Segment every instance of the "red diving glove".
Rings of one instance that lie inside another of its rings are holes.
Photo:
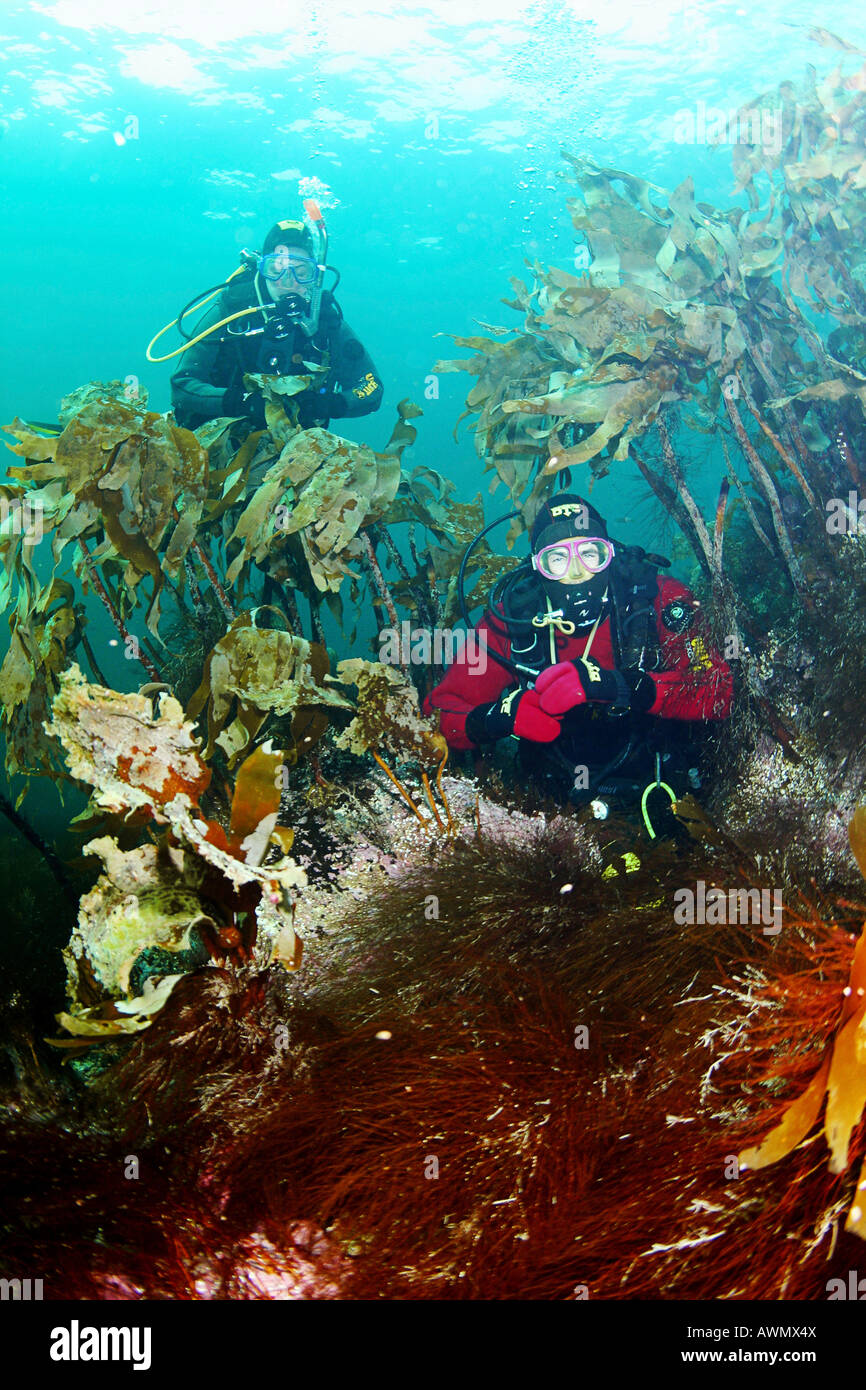
[[[541,710],[558,718],[571,709],[588,702],[610,703],[619,708],[640,711],[648,709],[655,699],[655,687],[650,677],[645,673],[638,671],[623,672],[601,667],[590,659],[580,658],[574,661],[561,662],[542,671],[537,678],[535,688],[540,697]]]
[[[559,735],[561,730],[559,719],[542,710],[536,690],[516,688],[506,692],[490,704],[478,706],[468,713],[465,723],[466,736],[475,744],[492,741],[511,735],[541,743],[553,742]]]

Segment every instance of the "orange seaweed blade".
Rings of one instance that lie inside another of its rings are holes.
[[[837,1034],[834,1045],[827,1086],[828,1095],[824,1129],[831,1155],[830,1171],[837,1174],[844,1172],[848,1165],[848,1152],[851,1135],[860,1120],[866,1101],[866,1006],[861,1005],[856,1014],[847,1021]]]
[[[845,1225],[845,1230],[866,1240],[866,1160],[865,1158],[860,1170],[856,1192]]]
[[[238,845],[255,831],[264,818],[277,812],[280,804],[280,789],[278,775],[283,759],[282,751],[271,751],[269,740],[247,757],[238,771],[232,803],[229,838],[232,845]]]
[[[739,1156],[739,1168],[753,1170],[768,1166],[791,1153],[807,1135],[817,1120],[825,1094],[832,1056],[828,1053],[820,1068],[802,1095],[787,1108],[780,1122],[757,1147],[745,1150]]]
[[[856,808],[848,825],[849,842],[862,876],[866,879],[866,806],[861,805]]]

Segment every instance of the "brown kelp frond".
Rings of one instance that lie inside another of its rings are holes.
[[[216,742],[230,760],[240,756],[265,721],[292,718],[287,738],[299,755],[308,752],[328,723],[324,706],[341,704],[334,691],[323,693],[322,676],[329,670],[320,607],[325,602],[342,622],[346,594],[359,613],[366,599],[355,562],[364,564],[373,604],[384,603],[396,627],[396,601],[418,614],[427,632],[438,623],[469,521],[448,495],[454,486],[427,467],[401,473],[402,450],[414,440],[418,406],[402,400],[391,437],[381,453],[322,429],[300,430],[285,409],[301,381],[263,377],[251,383],[266,395],[269,429],[242,436],[237,419],[214,419],[194,433],[147,409],[144,392],[132,399],[119,383],[93,383],[63,400],[59,433],[40,433],[18,420],[9,428],[24,463],[12,468],[1,500],[17,521],[0,535],[0,608],[13,607],[11,645],[0,670],[7,767],[11,772],[64,776],[41,732],[61,679],[80,643],[100,683],[105,684],[85,628],[92,613],[76,598],[92,592],[109,614],[134,681],[136,671],[209,705],[208,760]],[[71,557],[73,582],[57,576],[44,588],[32,567],[32,546],[49,537],[55,563]],[[268,666],[274,681],[295,690],[288,708],[238,665],[249,659]],[[393,598],[375,551],[383,544],[406,589]],[[227,729],[214,717],[210,687],[239,706]],[[254,613],[277,609],[290,633],[263,630]],[[389,528],[409,523],[407,557]],[[309,602],[309,632],[302,632],[299,595]],[[166,635],[181,633],[182,652],[166,647]],[[303,691],[297,681],[302,664],[312,672]],[[423,530],[437,543],[422,545]]]
[[[190,700],[188,712],[193,719],[207,709],[208,743],[202,757],[209,758],[217,745],[226,753],[231,768],[261,729],[269,714],[290,715],[295,723],[305,722],[302,751],[308,752],[326,726],[326,720],[309,726],[309,714],[321,708],[352,708],[349,702],[325,682],[330,664],[326,648],[284,631],[256,627],[256,611],[241,614],[207,656],[201,684]]]
[[[338,663],[338,679],[345,684],[355,684],[358,689],[358,703],[354,719],[335,741],[337,747],[359,754],[370,751],[422,825],[427,828],[429,824],[403,785],[388,767],[377,750],[381,747],[401,758],[408,758],[425,766],[438,765],[437,782],[449,750],[443,736],[434,729],[431,721],[420,714],[417,692],[402,674],[381,662],[367,662],[360,659],[350,659]],[[429,783],[425,781],[433,811],[434,821],[442,832],[446,829],[432,800]],[[449,811],[443,793],[443,803],[448,819],[448,831],[453,828]]]

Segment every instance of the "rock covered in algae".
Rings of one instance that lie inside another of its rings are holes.
[[[157,847],[150,844],[128,851],[121,851],[113,837],[107,836],[89,842],[85,852],[101,856],[105,870],[92,890],[81,899],[78,924],[64,953],[71,998],[79,998],[82,969],[86,969],[112,997],[128,995],[132,966],[144,950],[154,946],[174,953],[190,949],[193,928],[215,924],[192,887],[183,886],[172,866],[161,862]]]
[[[182,707],[170,694],[161,693],[159,712],[155,717],[150,696],[121,693],[88,683],[76,664],[61,676],[59,691],[53,702],[53,719],[46,731],[61,741],[71,776],[94,787],[94,803],[102,809],[114,812],[148,808],[159,822],[165,819],[161,808],[178,797],[185,806],[194,806],[210,782],[211,772],[199,756],[193,723],[185,720]]]
[[[195,929],[218,932],[228,923],[215,921],[197,891],[207,876],[217,874],[230,904],[244,887],[252,889],[259,907],[266,901],[274,934],[279,938],[278,958],[293,969],[300,962],[300,943],[293,931],[293,893],[307,885],[303,868],[283,853],[274,864],[261,864],[274,836],[283,850],[292,842],[290,832],[276,826],[274,771],[282,756],[270,754],[269,744],[248,759],[237,778],[229,839],[221,826],[205,818],[197,803],[211,776],[199,756],[192,728],[176,699],[162,694],[157,716],[144,695],[124,695],[87,683],[76,666],[62,678],[50,730],[62,743],[73,776],[96,787],[93,804],[114,813],[143,812],[171,828],[158,843],[124,851],[110,835],[90,842],[85,851],[101,856],[105,871],[81,903],[78,924],[66,953],[71,1011],[57,1018],[72,1033],[86,1037],[128,1033],[147,1027],[181,975],[167,975],[157,984],[150,978],[141,997],[129,999],[131,971],[144,952],[182,953],[200,946]],[[262,794],[261,775],[271,796]]]

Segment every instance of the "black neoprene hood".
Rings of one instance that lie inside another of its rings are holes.
[[[547,546],[575,536],[595,536],[608,537],[606,523],[598,511],[585,499],[576,494],[563,493],[555,496],[544,503],[533,523],[530,535],[531,546],[534,553]]]

